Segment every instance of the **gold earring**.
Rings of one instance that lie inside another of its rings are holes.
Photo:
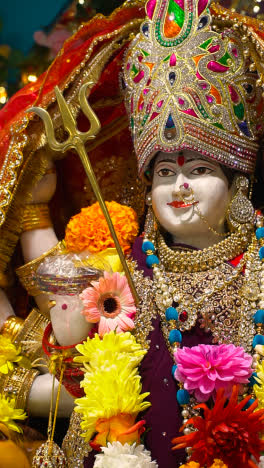
[[[249,185],[248,179],[244,176],[239,176],[236,180],[237,193],[236,193],[229,206],[227,213],[227,221],[231,230],[238,230],[242,225],[246,226],[248,224],[252,225],[254,218],[254,209],[252,204],[246,195],[248,191]]]
[[[153,242],[155,242],[156,237],[157,225],[156,219],[151,205],[150,207],[149,205],[145,221],[144,228],[144,235],[145,239],[147,239]]]
[[[146,196],[146,205],[148,206],[152,206],[152,195],[150,191]]]

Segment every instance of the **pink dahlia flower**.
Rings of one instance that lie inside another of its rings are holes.
[[[231,344],[227,345],[223,344],[219,345],[206,345],[203,344],[190,348],[185,347],[176,351],[174,356],[177,367],[174,375],[176,379],[184,384],[184,388],[195,395],[196,399],[200,402],[207,401],[211,396],[215,396],[216,390],[224,387],[226,396],[230,396],[233,385],[240,384],[247,384],[249,379],[253,372],[251,368],[252,362],[252,357],[244,351],[243,347],[237,347]]]
[[[98,332],[101,337],[106,333],[114,330],[118,333],[130,330],[134,328],[134,324],[133,319],[135,318],[136,308],[126,277],[116,273],[111,274],[107,272],[104,272],[104,277],[101,277],[98,282],[91,282],[92,286],[84,290],[80,295],[81,300],[83,301],[84,307],[81,313],[84,315],[87,321],[93,323],[99,323]]]

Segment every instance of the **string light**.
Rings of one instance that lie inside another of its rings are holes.
[[[29,83],[33,83],[37,81],[37,76],[34,72],[30,71],[25,71],[21,74],[21,78],[23,85],[27,85]]]
[[[6,87],[0,86],[0,104],[5,104],[7,100],[7,92],[5,88]]]
[[[28,78],[28,82],[36,82],[37,80],[37,76],[32,74],[29,74],[27,80]]]

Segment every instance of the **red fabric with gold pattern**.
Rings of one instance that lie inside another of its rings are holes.
[[[20,121],[26,110],[32,106],[41,106],[46,107],[54,96],[54,88],[56,85],[63,89],[83,60],[88,60],[85,58],[90,46],[92,50],[90,58],[92,58],[102,45],[106,45],[112,39],[106,38],[94,46],[93,43],[99,37],[120,29],[132,19],[145,17],[144,5],[138,6],[131,4],[115,10],[112,15],[108,18],[98,15],[79,29],[74,36],[67,40],[59,54],[46,72],[40,76],[36,83],[27,85],[12,97],[4,108],[0,112],[0,170],[2,168],[9,141],[9,137],[10,126]],[[106,93],[111,87],[109,81],[109,76],[104,75],[108,82],[106,85]],[[104,93],[100,93],[100,98],[104,97]],[[105,78],[102,76],[101,82]]]

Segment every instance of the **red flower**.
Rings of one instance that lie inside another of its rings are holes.
[[[196,430],[190,434],[175,438],[172,443],[177,445],[173,449],[192,447],[192,452],[191,461],[199,462],[201,466],[211,466],[215,458],[219,458],[230,468],[257,468],[257,465],[250,459],[253,455],[258,462],[261,453],[264,449],[264,442],[260,438],[260,434],[264,432],[264,410],[259,410],[254,412],[258,404],[257,400],[246,410],[243,409],[251,397],[249,395],[238,404],[238,388],[234,386],[231,397],[228,403],[224,395],[224,389],[220,389],[217,393],[215,404],[211,411],[206,404],[201,404],[195,407],[203,409],[204,413],[203,417],[200,416],[191,418],[181,430],[188,424],[192,424]]]

